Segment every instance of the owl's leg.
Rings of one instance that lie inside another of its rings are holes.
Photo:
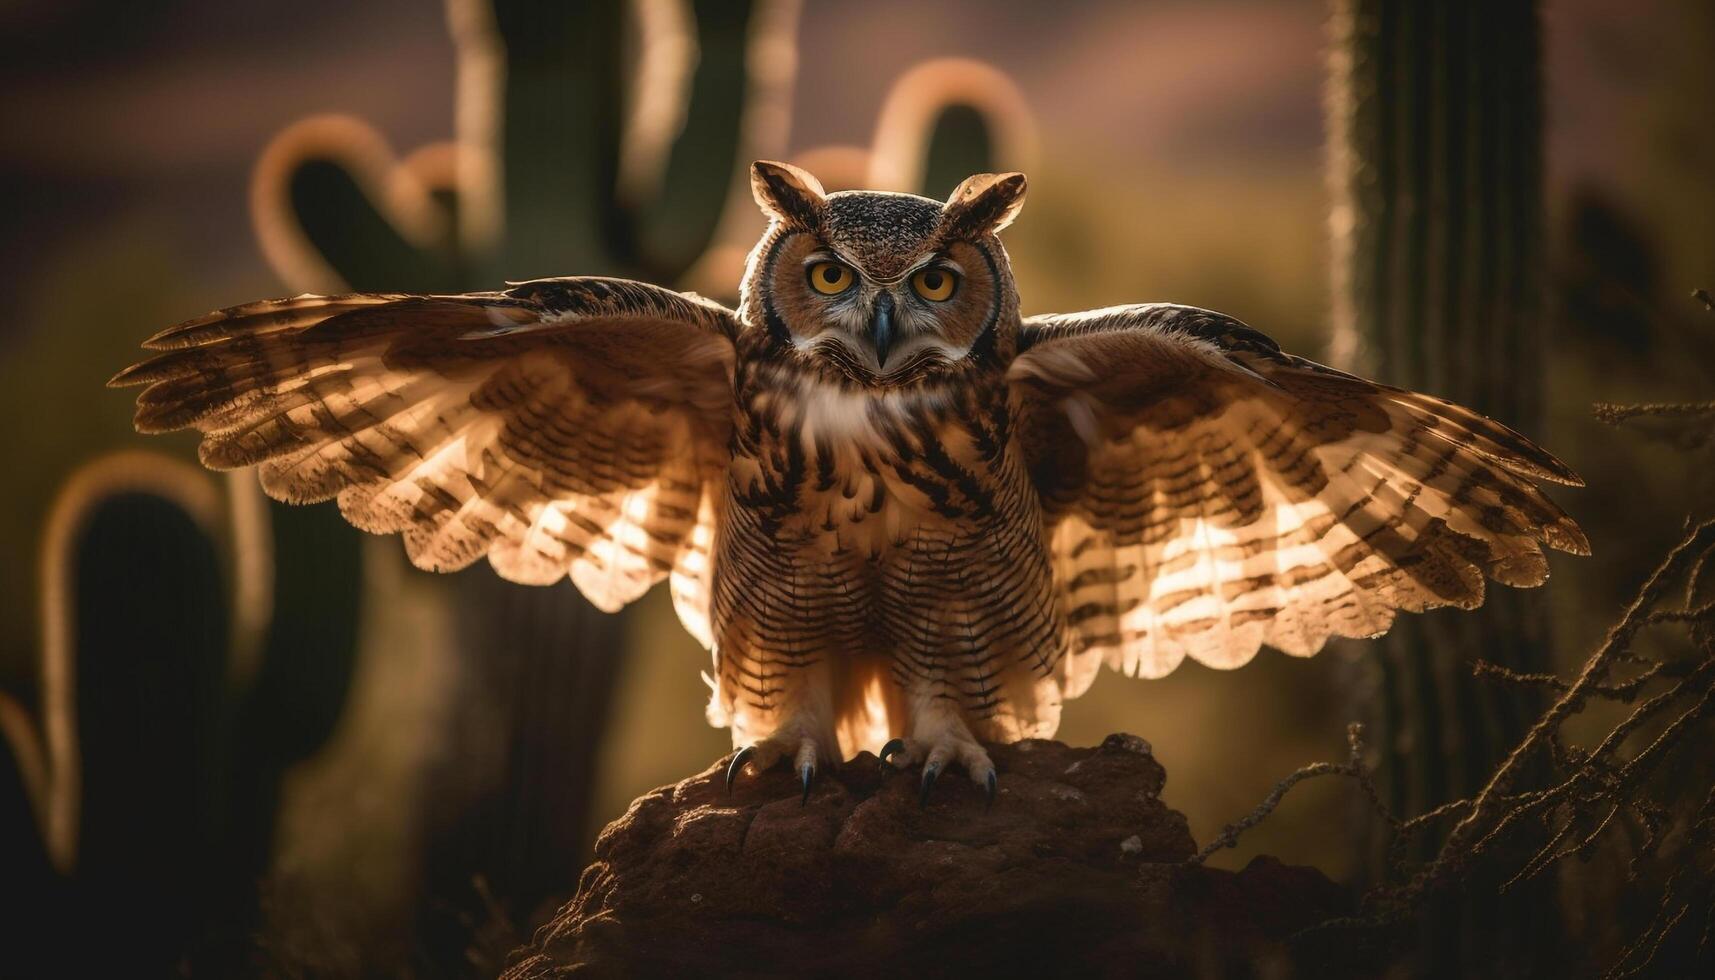
[[[766,714],[768,720],[779,719],[766,735],[739,749],[729,764],[726,775],[726,785],[729,793],[739,772],[747,766],[757,772],[767,771],[784,759],[789,760],[802,785],[802,802],[807,802],[819,764],[837,762],[840,757],[834,722],[834,705],[825,661],[787,671],[782,678],[777,700]],[[755,736],[758,725],[735,718],[734,725],[735,740],[742,741]]]
[[[955,762],[964,767],[971,779],[984,789],[991,805],[997,792],[998,782],[995,768],[989,756],[971,732],[955,702],[931,687],[910,692],[910,732],[906,737],[892,739],[881,750],[882,763],[908,766],[922,761],[920,804],[926,805],[933,786],[948,764]]]

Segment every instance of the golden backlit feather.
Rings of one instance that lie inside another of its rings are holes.
[[[335,499],[352,524],[375,533],[401,533],[411,562],[428,570],[453,571],[486,556],[504,578],[543,585],[569,576],[592,603],[614,611],[679,566],[689,565],[675,594],[694,630],[708,634],[705,574],[713,517],[707,502],[724,466],[735,330],[730,312],[711,302],[638,283],[590,278],[536,281],[499,293],[428,297],[396,295],[306,296],[235,307],[186,322],[147,342],[163,353],[116,376],[115,385],[145,384],[135,421],[142,432],[198,428],[202,462],[219,470],[257,464],[264,489],[275,498],[299,504]]]
[[[1100,662],[1133,675],[1161,677],[1188,657],[1216,668],[1242,666],[1265,643],[1297,656],[1315,654],[1330,636],[1372,637],[1389,629],[1396,611],[1481,604],[1486,577],[1514,586],[1539,585],[1549,574],[1541,545],[1581,554],[1589,547],[1578,527],[1531,481],[1578,482],[1565,465],[1500,424],[1435,398],[1376,384],[1283,353],[1267,338],[1232,319],[1200,309],[1157,304],[1030,319],[1009,375],[1024,393],[1024,441],[1043,493],[1057,583],[1078,640],[1070,695],[1083,690]]]

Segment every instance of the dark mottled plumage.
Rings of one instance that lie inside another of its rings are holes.
[[[1163,304],[1023,319],[999,232],[1019,211],[1022,175],[973,176],[944,203],[892,193],[825,194],[812,176],[782,164],[757,164],[752,185],[772,224],[752,254],[738,311],[643,283],[591,278],[541,280],[491,294],[305,297],[234,307],[167,330],[146,344],[163,353],[116,376],[114,384],[145,384],[136,420],[141,431],[199,428],[210,467],[259,465],[264,488],[285,501],[337,500],[349,520],[370,531],[403,533],[410,558],[423,568],[458,569],[486,555],[504,577],[543,584],[569,576],[596,605],[613,610],[667,577],[682,621],[715,655],[710,720],[731,726],[752,765],[789,757],[801,768],[903,735],[901,762],[958,763],[987,786],[993,769],[977,740],[1052,734],[1063,699],[1083,692],[1100,665],[1157,677],[1188,657],[1222,668],[1244,664],[1263,643],[1310,655],[1330,636],[1382,633],[1397,611],[1480,604],[1486,578],[1524,587],[1547,577],[1541,546],[1585,553],[1585,538],[1535,481],[1577,482],[1565,466],[1505,426],[1435,398],[1372,383],[1286,354],[1265,335],[1218,313]]]

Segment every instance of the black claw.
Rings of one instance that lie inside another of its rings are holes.
[[[726,772],[725,779],[726,790],[729,796],[732,791],[732,787],[737,774],[747,760],[754,753],[754,746],[746,746],[738,751],[730,762]]]
[[[906,750],[904,740],[900,738],[892,738],[886,742],[880,751],[879,756],[881,766],[884,772],[891,769],[890,757]]]
[[[806,805],[811,791],[812,782],[815,771],[814,764],[806,763],[800,767],[800,774],[802,789],[801,807]]]
[[[924,767],[921,784],[920,795],[920,807],[925,808],[932,788],[939,774],[941,767],[941,763],[931,763]]]
[[[987,773],[986,784],[986,803],[985,808],[991,808],[996,798],[998,790],[998,779],[996,774],[992,769]]]

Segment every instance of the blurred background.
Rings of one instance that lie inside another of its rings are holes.
[[[1463,792],[1530,711],[1460,694],[1463,657],[1561,669],[1578,664],[1688,515],[1711,509],[1708,450],[1623,435],[1593,419],[1591,402],[1705,400],[1715,388],[1715,322],[1689,294],[1715,282],[1715,7],[1701,0],[1546,0],[1488,34],[1472,12],[1453,62],[1477,82],[1445,94],[1445,24],[1389,22],[1388,3],[1342,3],[1356,30],[1326,0],[1094,2],[611,2],[6,0],[0,10],[9,56],[0,66],[0,292],[0,439],[12,456],[0,520],[0,881],[22,976],[71,963],[202,974],[480,976],[572,890],[595,833],[644,791],[702,770],[731,746],[703,721],[705,653],[679,628],[663,588],[614,618],[591,611],[568,585],[535,591],[498,582],[485,566],[440,579],[410,568],[398,543],[348,530],[330,507],[285,508],[263,500],[249,475],[202,472],[190,436],[143,440],[129,426],[134,393],[101,387],[152,332],[209,309],[298,291],[475,289],[547,274],[629,274],[730,301],[761,223],[743,182],[748,159],[789,158],[838,187],[870,186],[943,195],[969,171],[1027,170],[1030,202],[1006,236],[1028,314],[1163,299],[1228,311],[1305,355],[1357,365],[1491,410],[1563,457],[1590,485],[1553,494],[1589,531],[1594,558],[1553,557],[1554,581],[1537,596],[1387,644],[1348,642],[1306,661],[1269,651],[1231,674],[1191,664],[1154,683],[1107,675],[1067,709],[1061,739],[1088,745],[1117,730],[1144,735],[1168,771],[1167,799],[1206,841],[1301,763],[1344,756],[1346,722],[1367,720],[1384,789],[1409,813]],[[1308,784],[1223,863],[1268,852],[1360,886],[1376,873],[1350,786]],[[1377,296],[1374,278],[1448,265],[1495,287],[1412,320]],[[1453,233],[1434,230],[1468,187],[1494,190]],[[1428,235],[1425,255],[1389,243],[1395,227]],[[1445,147],[1446,118],[1469,119],[1468,135]]]

